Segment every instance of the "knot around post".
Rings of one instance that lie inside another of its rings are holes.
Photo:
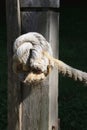
[[[13,70],[18,76],[19,80],[20,80],[25,83],[28,83],[40,81],[44,79],[46,78],[44,77],[47,77],[50,71],[53,67],[54,66],[54,62],[50,61],[48,57],[44,54],[47,53],[51,56],[52,56],[52,49],[50,45],[42,35],[38,33],[33,32],[29,32],[31,33],[24,34],[18,37],[15,41],[13,47],[13,53],[14,51],[13,60]]]

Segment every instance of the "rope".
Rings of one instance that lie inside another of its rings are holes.
[[[65,76],[69,77],[75,80],[75,81],[79,80],[79,81],[84,83],[87,84],[87,73],[74,68],[70,66],[59,60],[52,57],[47,53],[44,54],[50,59],[48,60],[52,60],[57,68],[58,68],[59,73],[60,73]]]
[[[19,79],[25,83],[28,83],[40,81],[45,79],[49,74],[53,67],[57,67],[59,72],[65,76],[67,76],[75,80],[78,80],[87,84],[87,73],[74,68],[57,59],[53,58],[52,53],[52,49],[50,45],[42,35],[38,33],[32,32],[30,33],[24,34],[20,36],[15,40],[13,48],[14,53],[13,58],[13,71],[18,75]]]
[[[19,79],[25,82],[32,82],[32,81],[34,82],[39,81],[45,79],[45,78],[49,73],[49,60],[46,56],[46,55],[43,54],[43,50],[44,52],[48,52],[52,57],[52,50],[50,45],[46,40],[41,34],[32,32],[33,33],[30,33],[24,34],[20,36],[15,40],[13,48],[14,53],[13,58],[13,71],[18,75]],[[53,62],[50,62],[50,68],[54,67],[53,66]]]

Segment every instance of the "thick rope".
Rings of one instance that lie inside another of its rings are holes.
[[[44,53],[49,59],[49,60],[53,61],[55,65],[58,69],[59,73],[63,74],[63,75],[71,78],[75,80],[76,82],[78,80],[86,84],[87,84],[87,73],[74,68],[70,66],[59,60],[52,57],[47,53],[46,52]]]
[[[36,33],[32,32],[34,33],[29,33],[22,35],[15,40],[13,48],[14,52],[13,59],[13,69],[15,73],[17,73],[20,79],[24,81],[22,82],[28,83],[33,81],[34,82],[38,81],[43,80],[48,76],[53,67],[57,67],[59,72],[65,76],[67,76],[75,80],[78,80],[87,84],[87,73],[85,72],[83,72],[77,69],[73,68],[70,66],[61,61],[54,58],[53,59],[52,53],[52,49],[50,45],[46,40],[41,34]]]
[[[13,48],[14,53],[13,58],[13,71],[18,75],[19,79],[23,80],[25,82],[39,81],[45,79],[45,77],[49,74],[48,69],[49,71],[48,65],[49,67],[49,59],[41,52],[48,52],[52,57],[52,50],[50,45],[42,35],[34,32],[30,33],[24,34],[20,36],[15,40]],[[51,67],[53,66],[53,63],[50,63]]]

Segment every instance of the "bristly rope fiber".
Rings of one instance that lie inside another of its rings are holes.
[[[78,80],[87,84],[87,73],[71,67],[60,60],[54,58],[51,46],[41,34],[34,32],[29,32],[31,33],[24,34],[20,36],[15,40],[13,48],[14,53],[13,58],[13,71],[17,74],[19,79],[23,82],[27,84],[34,82],[38,82],[45,79],[49,74],[52,70],[53,67],[57,67],[58,71],[59,72],[65,76],[67,76],[75,80]]]

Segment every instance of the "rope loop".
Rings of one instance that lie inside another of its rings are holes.
[[[14,51],[13,60],[13,71],[18,75],[19,79],[25,82],[30,82],[38,80],[41,80],[45,78],[49,73],[48,67],[49,65],[51,69],[54,65],[52,61],[51,63],[48,58],[48,56],[47,58],[45,54],[44,56],[44,52],[47,52],[51,57],[52,55],[52,49],[50,45],[42,35],[38,33],[34,32],[29,32],[31,33],[24,34],[18,37],[15,41],[13,47],[13,53]]]

